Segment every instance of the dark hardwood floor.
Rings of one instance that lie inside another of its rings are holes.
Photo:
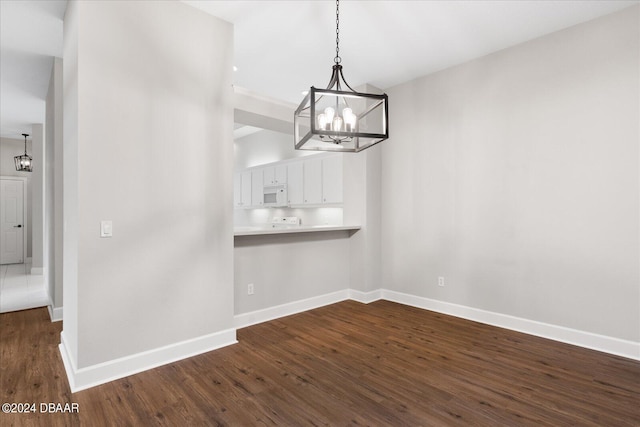
[[[440,426],[453,425],[511,426],[571,425],[590,426],[640,426],[640,362],[634,361],[381,300],[368,305],[348,301],[239,330],[239,344],[148,371],[71,395],[57,347],[62,324],[50,322],[45,308],[0,315],[0,388],[2,402],[29,403],[78,403],[79,414],[0,414],[0,425],[75,426],[221,425],[240,426],[273,425],[285,426],[302,425]]]

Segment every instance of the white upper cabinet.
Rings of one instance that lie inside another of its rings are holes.
[[[247,207],[251,206],[252,200],[252,177],[250,171],[246,171],[241,173],[241,198],[243,207]]]
[[[264,185],[287,184],[287,165],[282,164],[280,165],[271,166],[263,168],[263,179]]]
[[[288,182],[287,175],[288,175],[287,166],[288,165],[281,164],[283,165],[279,165],[275,166],[275,180],[274,184],[284,184]]]
[[[323,203],[343,203],[343,169],[342,154],[332,156],[328,157],[322,159],[322,187]]]
[[[303,194],[303,161],[297,161],[299,162],[290,163],[286,166],[287,168],[288,182],[287,186],[288,194],[288,203],[291,205],[300,205],[304,203]]]
[[[263,170],[263,185],[267,185],[274,184],[275,182],[275,169],[272,165],[271,167],[265,167]]]
[[[259,207],[263,206],[264,189],[263,176],[263,169],[258,169],[250,172],[251,174],[251,205],[255,207]]]
[[[259,208],[264,206],[264,186],[272,185],[287,184],[288,205],[296,207],[318,207],[324,204],[331,205],[338,205],[343,203],[343,154],[324,154],[320,155],[288,160],[245,170],[234,175],[234,206],[238,208]]]
[[[241,207],[242,205],[242,183],[241,176],[242,178],[242,173],[235,173],[234,176],[234,207]]]
[[[309,158],[304,160],[303,171],[303,186],[304,204],[322,204],[322,159]]]
[[[250,207],[251,203],[251,171],[245,171],[243,172],[234,174],[234,206],[239,208],[244,207]]]

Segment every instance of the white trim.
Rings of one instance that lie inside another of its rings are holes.
[[[234,316],[234,324],[237,329],[242,328],[260,323],[295,314],[350,299],[350,290],[346,289],[344,290],[335,292],[319,296],[296,301],[284,304]]]
[[[79,369],[70,355],[63,330],[59,348],[72,393],[163,365],[227,346],[236,343],[236,328],[241,328],[306,311],[350,299],[363,303],[370,303],[381,299],[503,328],[620,356],[640,361],[640,343],[577,330],[446,302],[384,289],[366,292],[350,289],[343,290],[234,316],[234,328],[106,362]],[[51,304],[48,309],[53,322],[62,318],[62,308],[52,308]]]
[[[247,96],[253,98],[257,100],[264,101],[276,105],[288,108],[292,108],[294,111],[299,105],[290,102],[284,101],[280,99],[271,97],[261,94],[259,94],[243,87],[235,85],[233,85],[234,93],[235,94]]]
[[[176,343],[113,360],[82,368],[78,368],[69,351],[64,332],[61,335],[61,341],[59,348],[69,383],[72,392],[76,392],[144,371],[237,343],[235,329],[229,329]]]
[[[365,292],[352,289],[345,290],[280,305],[234,316],[236,328],[241,328],[287,316],[349,299],[366,304],[376,301],[381,299],[457,317],[545,338],[636,360],[640,360],[640,343],[592,333],[508,315],[441,301],[384,289]]]
[[[637,360],[640,360],[640,343],[568,328],[536,321],[441,301],[383,289],[381,293],[382,299],[461,318],[549,339]]]
[[[53,307],[53,303],[50,301],[49,305],[47,306],[51,322],[55,322],[64,320],[63,319],[63,307]]]
[[[366,292],[350,289],[349,294],[350,299],[364,304],[368,304],[375,301],[382,299],[382,290],[380,289],[372,291]]]
[[[32,267],[30,271],[30,274],[33,275],[43,275],[44,273],[44,268],[34,268]]]
[[[28,210],[27,189],[28,179],[27,177],[11,176],[0,176],[0,180],[18,180],[23,182],[23,225],[23,263],[30,263],[32,258],[27,256],[27,246],[28,224],[27,212]]]

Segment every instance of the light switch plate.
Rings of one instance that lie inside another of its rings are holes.
[[[112,237],[113,233],[113,228],[112,221],[110,220],[105,220],[101,221],[101,237],[103,238],[108,237]]]

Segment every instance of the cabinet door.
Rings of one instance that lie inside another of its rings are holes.
[[[240,207],[242,202],[241,197],[241,173],[234,173],[234,207]]]
[[[301,161],[299,162],[291,163],[287,165],[287,169],[288,181],[287,185],[288,193],[288,201],[290,205],[299,205],[304,203],[303,194],[303,162]]]
[[[307,204],[318,204],[322,203],[322,159],[308,159],[304,161],[303,175],[304,203]]]
[[[339,154],[322,159],[322,181],[323,203],[343,203],[343,176],[342,155]]]
[[[275,184],[275,168],[273,167],[267,167],[263,169],[263,185],[266,185]]]
[[[259,207],[263,206],[263,194],[264,190],[263,175],[263,169],[251,171],[251,205],[255,207]]]
[[[241,196],[240,198],[242,207],[249,207],[251,204],[251,195],[252,197],[251,190],[252,192],[251,171],[245,171],[240,174],[241,188]]]
[[[287,166],[285,165],[278,165],[276,166],[275,167],[275,171],[274,175],[275,175],[274,183],[277,184],[286,184],[287,182]]]

